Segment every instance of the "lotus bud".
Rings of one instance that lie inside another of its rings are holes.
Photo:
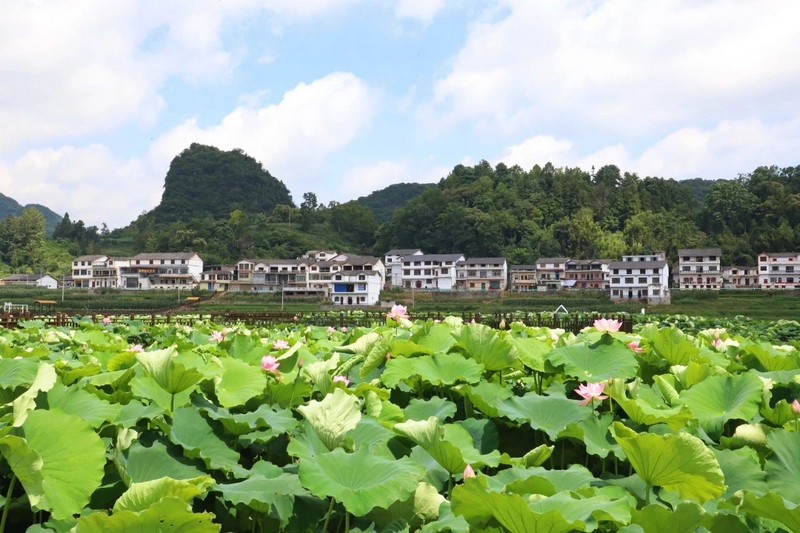
[[[791,403],[793,414],[794,412],[795,416],[800,417],[800,402],[796,399]]]
[[[476,474],[474,470],[471,466],[470,464],[467,464],[464,470],[463,475],[463,479],[474,478],[476,477]]]

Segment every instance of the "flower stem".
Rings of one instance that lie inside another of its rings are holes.
[[[12,475],[4,506],[2,515],[2,519],[0,519],[0,533],[4,533],[10,505],[11,503],[13,491],[17,479],[15,474],[12,473]]]
[[[288,409],[292,409],[293,398],[295,390],[296,385],[300,375],[300,369],[298,368],[296,377],[295,378],[292,385],[290,396],[290,400],[288,405]]]
[[[323,533],[327,533],[330,519],[333,509],[335,503],[335,499],[331,496],[331,501],[327,512],[326,515],[322,530]],[[1,530],[0,533],[4,533]]]

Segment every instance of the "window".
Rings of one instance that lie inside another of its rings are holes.
[[[619,294],[619,290],[615,289],[612,291],[612,295],[614,296],[618,296]]]
[[[447,275],[449,273],[449,269],[447,268],[443,268],[442,267],[441,272],[443,275]]]
[[[787,277],[787,283],[794,283],[794,278],[792,277]]]
[[[683,258],[682,256],[682,261],[686,262],[690,261],[690,257],[686,256],[684,256]]]
[[[617,275],[618,273],[619,275],[619,269],[613,269],[613,274]]]
[[[686,266],[683,266],[682,269],[683,272],[688,272],[690,271],[690,267]]]
[[[768,260],[766,256],[761,256],[760,258],[759,256],[759,261],[767,262],[766,261]]]
[[[660,296],[660,289],[653,289],[652,293],[654,297],[655,296]]]
[[[765,266],[761,266],[760,269],[760,271],[765,272],[767,271],[767,267]]]
[[[611,282],[614,284],[619,284],[620,280],[620,278],[616,277],[617,278],[612,278]]]
[[[358,279],[364,281],[362,280],[366,280],[366,276],[362,274],[358,276]]]
[[[657,284],[659,283],[659,279],[658,277],[654,277],[651,279],[651,283],[653,284]]]
[[[633,284],[634,282],[634,278],[632,277],[626,277],[625,279],[625,283],[628,284]]]
[[[473,283],[468,284],[470,285],[470,288],[474,288],[475,286],[475,284]]]
[[[653,270],[652,268],[652,273],[655,274],[660,274],[660,268],[654,268]]]
[[[778,266],[774,266],[773,264],[771,271],[772,269],[772,272],[777,272],[779,270]]]
[[[415,269],[414,271],[414,275],[421,275],[421,269]]]
[[[647,282],[647,278],[645,277],[639,277],[638,279],[638,283],[642,284],[646,284]]]
[[[793,273],[794,271],[794,267],[792,266],[786,266],[785,271],[788,273]]]
[[[431,269],[425,269],[424,272],[425,275],[431,275]]]
[[[716,261],[717,257],[715,256],[709,256],[709,261]]]
[[[633,274],[633,269],[627,269],[627,272],[625,273],[629,274]]]

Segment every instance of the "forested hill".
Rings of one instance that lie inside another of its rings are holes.
[[[214,147],[194,143],[174,158],[167,173],[161,203],[148,215],[157,223],[188,221],[203,213],[215,218],[227,218],[231,212],[238,210],[247,213],[271,212],[278,205],[295,206],[284,183],[275,178],[254,159],[238,149],[226,152]]]
[[[426,189],[435,186],[432,184],[410,183],[401,183],[391,185],[383,189],[373,192],[366,196],[359,197],[357,201],[361,204],[371,209],[379,222],[385,222],[391,219],[393,214],[396,209],[403,206],[410,200],[418,196]]]
[[[12,198],[0,193],[0,219],[4,219],[11,215],[21,216],[25,209],[31,207],[36,209],[41,212],[44,217],[45,223],[45,231],[47,235],[52,235],[55,228],[60,221],[62,217],[45,206],[37,204],[29,204],[24,206],[20,204]]]
[[[695,199],[702,204],[711,187],[720,180],[711,180],[700,178],[694,178],[683,180],[680,183],[690,189]]]
[[[678,248],[721,246],[723,263],[752,264],[760,251],[794,251],[800,248],[800,167],[761,167],[734,180],[720,180],[712,183],[700,203],[695,197],[698,187],[691,188],[682,182],[654,177],[643,178],[610,165],[602,167],[593,176],[579,168],[556,168],[549,163],[529,170],[498,164],[495,168],[483,161],[472,167],[458,165],[437,187],[428,189],[395,212],[390,221],[379,228],[375,250],[418,247],[430,252],[462,252],[472,256],[506,256],[510,263],[529,263],[543,256],[567,256],[577,258],[618,258],[623,254],[663,249],[674,262]]]

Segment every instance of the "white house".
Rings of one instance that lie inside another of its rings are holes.
[[[365,256],[345,253],[341,253],[331,259],[331,263],[338,263],[341,267],[341,271],[345,272],[357,270],[374,271],[380,273],[382,284],[386,279],[386,269],[384,263],[380,258],[372,256]]]
[[[652,254],[623,256],[622,261],[614,261],[609,264],[610,280],[610,299],[615,300],[622,300],[633,299],[638,300],[647,299],[648,303],[669,303],[670,299],[668,286],[669,268],[663,252]]]
[[[464,255],[459,253],[452,254],[436,254],[414,255],[404,257],[402,263],[402,276],[403,286],[408,288],[427,289],[452,290],[456,285],[456,263],[465,259]]]
[[[536,264],[529,264],[527,265],[511,265],[509,268],[509,290],[519,292],[528,292],[537,290],[537,279]]]
[[[45,274],[14,274],[2,279],[2,284],[13,285],[21,285],[42,287],[50,289],[54,289],[58,288],[58,283],[56,279],[49,275]]]
[[[723,289],[753,289],[758,288],[759,284],[758,267],[754,266],[730,266],[726,267],[722,267]]]
[[[460,290],[477,291],[500,291],[505,290],[507,277],[507,263],[505,258],[499,257],[493,258],[470,258],[456,263],[456,288]]]
[[[120,285],[119,264],[125,264],[126,259],[114,258],[103,255],[85,255],[75,258],[72,262],[72,270],[73,286],[77,288],[118,288]]]
[[[199,284],[203,270],[203,261],[198,254],[191,252],[180,252],[178,253],[142,253],[127,259],[115,263],[119,271],[120,281],[119,288],[143,290],[156,289],[191,289]]]
[[[557,290],[561,288],[561,283],[565,278],[566,263],[569,261],[569,258],[541,258],[536,261],[536,271],[538,291]]]
[[[383,283],[381,273],[375,270],[350,270],[334,273],[331,282],[330,300],[336,305],[374,305],[378,303]]]
[[[608,289],[608,275],[610,260],[604,259],[599,259],[577,260],[572,259],[565,263],[564,281],[562,281],[562,287],[570,289]]]
[[[684,290],[719,290],[723,283],[720,260],[721,248],[708,248],[706,249],[678,249],[679,269],[679,289]]]
[[[387,286],[396,287],[402,286],[402,263],[405,256],[424,255],[421,249],[394,249],[387,252],[384,256],[384,264],[386,269],[385,282]]]
[[[762,289],[767,290],[793,290],[800,289],[800,252],[791,252],[787,253],[761,253],[758,257],[758,269],[759,283]]]

